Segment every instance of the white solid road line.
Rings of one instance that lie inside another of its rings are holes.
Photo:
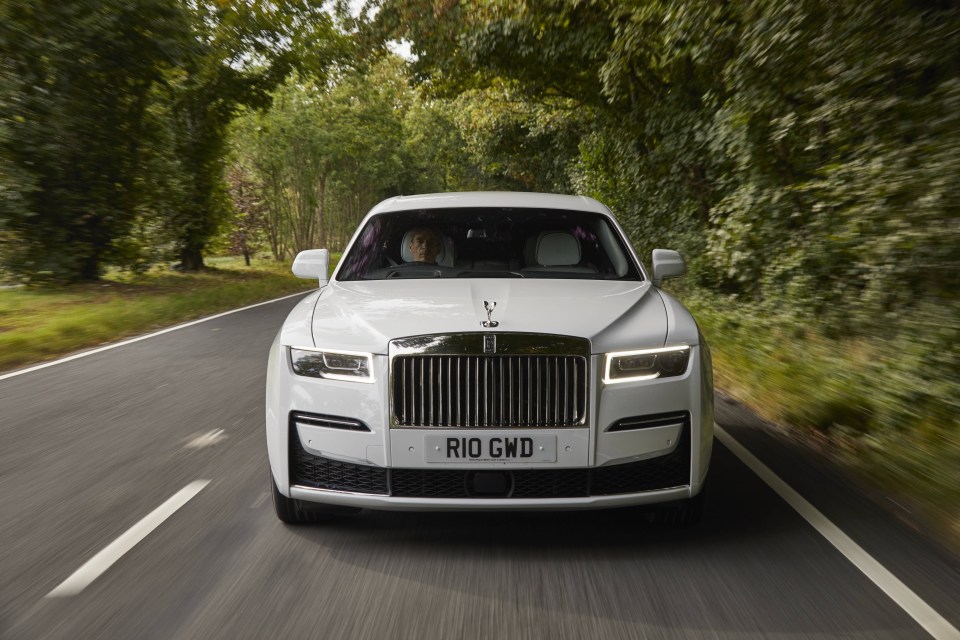
[[[715,425],[716,437],[729,449],[850,561],[933,637],[938,640],[960,640],[960,632],[888,570],[870,555],[812,505],[730,435],[720,425]]]
[[[45,597],[50,598],[70,596],[76,595],[92,582],[169,517],[201,491],[211,480],[197,480],[186,486],[120,536],[109,545],[94,556]]]
[[[302,292],[224,312],[164,329],[155,332],[114,343],[27,368],[0,375],[0,381],[74,360],[144,340],[181,329],[253,308],[299,296],[303,296],[311,291]]]

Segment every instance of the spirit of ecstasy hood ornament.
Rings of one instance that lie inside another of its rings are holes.
[[[488,328],[493,328],[498,326],[500,322],[491,320],[492,313],[497,305],[497,302],[484,301],[484,305],[487,315],[487,320],[481,323],[483,327]]]

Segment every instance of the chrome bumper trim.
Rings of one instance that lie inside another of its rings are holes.
[[[528,510],[584,510],[646,505],[691,498],[691,487],[687,485],[673,488],[627,494],[573,498],[400,498],[376,494],[356,493],[312,488],[294,485],[290,487],[290,497],[304,501],[371,509],[401,511],[487,511]]]

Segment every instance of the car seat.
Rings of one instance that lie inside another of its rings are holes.
[[[573,234],[561,231],[543,231],[538,236],[528,239],[525,248],[527,266],[523,271],[550,271],[580,273],[597,273],[597,268],[587,264],[580,264],[582,258],[580,241]]]

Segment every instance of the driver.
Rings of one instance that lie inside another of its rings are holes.
[[[427,227],[418,227],[410,231],[410,242],[408,247],[411,255],[414,262],[420,262],[432,264],[436,264],[441,248],[441,240],[439,235],[434,229]]]

